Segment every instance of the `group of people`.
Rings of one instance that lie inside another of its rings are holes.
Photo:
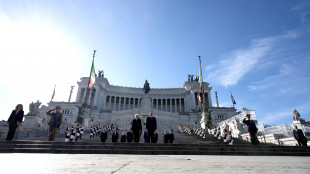
[[[68,126],[67,127],[65,131],[65,142],[73,142],[73,141],[77,142],[79,138],[81,141],[82,137],[83,133],[84,135],[84,128],[83,124],[78,124],[76,125],[72,125],[72,127]]]
[[[12,140],[15,134],[15,132],[18,126],[21,126],[24,116],[23,105],[19,103],[11,113],[9,118],[7,122],[9,126],[9,130],[6,139],[8,141]],[[140,138],[142,133],[142,123],[140,118],[137,113],[131,123],[131,127],[127,133],[123,132],[121,136],[121,142],[134,142],[139,143]],[[48,123],[49,127],[48,141],[54,141],[55,135],[58,132],[62,122],[62,113],[60,111],[61,107],[57,106],[53,109],[48,111],[46,114],[50,116],[50,119]],[[146,128],[144,134],[144,143],[157,143],[158,139],[158,134],[156,133],[157,127],[157,122],[151,111],[148,118],[147,116],[146,124]],[[100,135],[101,142],[105,142],[107,138],[107,132],[113,130],[112,137],[112,142],[117,142],[119,137],[117,128],[113,128],[112,124],[105,127],[101,133],[101,126],[99,123],[92,126],[90,130],[90,138]],[[81,124],[77,124],[79,125],[68,126],[65,131],[65,142],[69,142],[76,141],[80,138],[81,139],[84,132],[84,126]],[[257,137],[257,132],[258,130],[254,121],[250,119],[250,114],[247,114],[243,121],[244,124],[247,125],[251,141],[252,144],[256,145],[260,143]],[[233,144],[233,138],[231,132],[226,129],[221,130],[219,126],[217,129],[215,125],[214,130],[214,137],[221,140],[231,145]],[[193,133],[201,138],[205,138],[205,131],[202,127],[195,126],[193,130],[189,125],[180,126],[182,125],[177,125],[177,127],[180,132],[184,132],[190,135]],[[301,129],[298,129],[295,124],[295,128],[293,132],[295,138],[299,146],[307,146],[307,139]],[[165,129],[163,136],[163,143],[173,143],[174,139],[174,135],[172,130],[166,131]]]
[[[205,129],[201,128],[203,127],[195,126],[194,129],[194,133],[201,139],[205,139],[205,135],[206,137],[205,133]]]
[[[192,133],[193,132],[191,127],[187,125],[181,126],[183,125],[178,124],[177,127],[179,131],[183,133],[183,132],[188,134],[191,135]]]
[[[150,112],[149,115],[149,117],[147,117],[145,125],[146,125],[146,128],[144,134],[144,142],[147,143],[157,143],[158,139],[158,134],[156,133],[157,127],[157,122],[156,117],[154,117],[152,112]],[[133,133],[133,138],[135,143],[139,143],[140,137],[142,133],[142,124],[141,119],[140,119],[138,114],[135,114],[135,118],[132,120],[131,125],[131,129]]]
[[[99,123],[97,123],[93,125],[90,127],[90,138],[95,138],[95,136],[98,136],[100,134],[101,130],[101,124]]]
[[[226,131],[228,130],[224,128],[222,132],[219,126],[218,129],[215,125],[214,127],[214,137],[217,139],[222,141],[226,144],[233,145],[233,138],[231,132],[232,131]]]
[[[163,138],[163,142],[166,143],[173,143],[174,139],[174,136],[173,129],[170,129],[169,132],[166,130],[164,130]]]

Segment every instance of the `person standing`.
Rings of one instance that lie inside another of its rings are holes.
[[[250,136],[251,142],[254,146],[255,145],[259,144],[259,141],[256,135],[257,134],[257,130],[258,130],[254,121],[250,119],[250,114],[247,114],[245,119],[244,117],[243,123],[247,125],[248,129],[248,132]]]
[[[140,136],[142,132],[142,128],[141,119],[140,119],[138,114],[135,114],[135,120],[134,118],[132,122],[132,126],[131,128],[133,132],[133,138],[135,143],[139,143]]]
[[[148,133],[151,143],[155,143],[154,133],[157,128],[157,122],[155,117],[153,117],[153,113],[151,111],[149,114],[149,117],[147,117],[146,124],[146,128],[148,132]]]
[[[113,133],[112,136],[112,142],[117,142],[118,140],[118,132],[116,128],[115,128]]]
[[[144,143],[150,143],[150,140],[147,129],[145,129],[144,136]]]
[[[307,140],[303,133],[304,132],[300,129],[298,129],[297,125],[293,126],[296,128],[293,130],[294,137],[296,140],[298,144],[298,146],[307,146]]]
[[[104,128],[100,135],[101,142],[105,142],[107,138],[107,133],[106,128]]]
[[[126,141],[126,132],[123,132],[121,138],[120,142],[121,141],[123,143],[127,142]]]
[[[170,134],[166,131],[168,130],[164,130],[163,139],[164,144],[165,143],[169,143],[170,138]]]
[[[11,141],[13,138],[15,134],[15,132],[18,126],[22,126],[21,125],[23,118],[24,115],[23,106],[22,104],[18,104],[15,108],[15,110],[13,110],[8,120],[7,120],[9,127],[9,129],[6,140]]]
[[[127,141],[129,143],[131,143],[133,138],[133,133],[131,127],[127,133],[127,137],[126,135]]]
[[[53,110],[49,110],[46,114],[51,116],[49,123],[48,122],[49,128],[49,136],[48,141],[54,141],[55,135],[59,130],[60,125],[61,127],[62,119],[62,113],[60,113],[60,109],[62,109],[58,106],[56,106]],[[55,112],[51,112],[53,111],[55,110]]]
[[[169,132],[169,143],[173,143],[174,139],[174,134],[172,129],[170,129]]]

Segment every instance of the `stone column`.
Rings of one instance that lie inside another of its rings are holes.
[[[106,109],[106,95],[103,95],[102,109]]]
[[[180,111],[181,113],[182,111],[181,98],[179,98],[179,103],[180,107],[179,105]]]
[[[126,110],[126,97],[124,97],[124,103],[123,110]]]
[[[138,98],[138,109],[140,109],[140,98]]]
[[[99,92],[96,88],[94,99],[93,106],[96,106],[98,109],[98,102],[97,99],[98,101]]]
[[[161,99],[161,111],[163,111],[163,99]]]
[[[160,99],[156,99],[156,109],[158,110],[159,109],[158,106],[158,100]]]
[[[116,110],[116,96],[114,96],[113,111],[114,110]]]
[[[177,112],[177,101],[175,97],[174,101],[175,99],[175,112]]]
[[[172,112],[172,107],[173,109],[172,104],[172,98],[170,98],[170,112]]]
[[[131,107],[131,102],[133,98],[130,98],[129,101],[129,110],[130,110],[132,106]]]
[[[120,111],[121,103],[121,97],[119,95],[119,102],[118,111]]]
[[[168,111],[167,108],[168,108],[167,105],[167,98],[163,99],[165,100],[165,111],[167,112]]]
[[[109,102],[108,109],[111,110],[112,110],[111,107],[111,100],[112,96],[110,94],[109,98]]]

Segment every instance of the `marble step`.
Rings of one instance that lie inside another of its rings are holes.
[[[147,144],[141,143],[137,144],[133,143],[88,143],[84,142],[76,143],[48,142],[42,142],[38,141],[34,142],[30,141],[14,141],[10,142],[0,141],[0,153],[55,153],[78,154],[133,154],[156,155],[268,155],[272,156],[274,155],[283,156],[281,155],[290,156],[310,156],[310,147],[299,147],[277,146],[263,146],[244,145],[232,146],[222,145],[190,144]]]

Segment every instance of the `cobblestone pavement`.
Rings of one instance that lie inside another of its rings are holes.
[[[111,174],[146,173],[192,173],[227,173],[231,174],[236,173],[290,173],[296,173],[300,174],[305,173],[310,173],[310,157],[267,156],[209,156],[203,155],[199,156],[187,155],[181,155],[177,156],[173,155],[116,155],[110,155],[102,154],[98,155],[88,154],[13,154],[5,153],[0,155],[1,166],[0,169],[1,173],[29,173],[33,174],[56,173],[107,173]]]

